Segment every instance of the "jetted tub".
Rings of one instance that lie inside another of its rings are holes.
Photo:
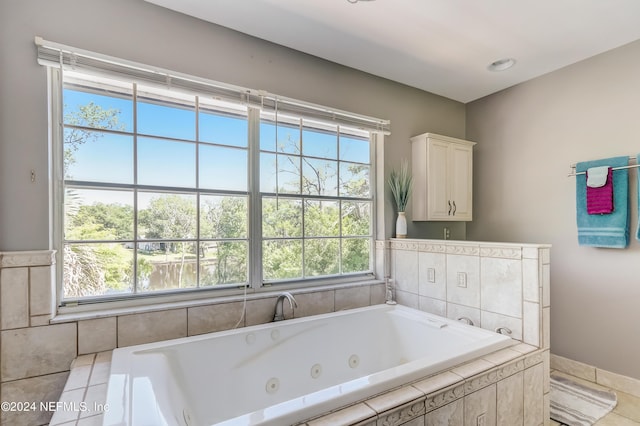
[[[378,305],[369,307],[302,318],[173,340],[116,349],[113,353],[107,398],[109,408],[104,415],[104,425],[176,425],[185,426],[218,425],[286,425],[293,424],[438,372],[458,364],[511,345],[514,341],[506,336],[399,305]]]

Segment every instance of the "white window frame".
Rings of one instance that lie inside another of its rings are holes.
[[[389,134],[389,121],[354,114],[269,94],[265,92],[231,86],[194,77],[181,75],[163,70],[165,85],[177,80],[184,84],[192,83],[197,89],[207,87],[214,91],[235,92],[248,107],[249,161],[249,257],[248,286],[237,288],[211,288],[188,291],[151,293],[133,297],[129,294],[123,295],[121,302],[116,299],[104,299],[112,305],[138,305],[203,298],[203,291],[215,297],[237,294],[248,291],[255,292],[272,290],[276,285],[280,289],[285,289],[359,281],[372,278],[375,268],[375,239],[380,236],[379,221],[376,212],[383,206],[375,185],[385,181],[377,175],[378,160],[375,149],[381,145],[385,134]],[[303,117],[310,116],[314,119],[327,120],[330,116],[334,120],[363,128],[370,132],[370,150],[371,234],[370,265],[373,270],[359,274],[311,278],[264,284],[262,277],[262,263],[254,260],[262,258],[261,208],[250,207],[261,205],[260,178],[259,171],[260,153],[259,140],[260,110],[280,107],[283,111],[291,111]],[[76,55],[96,61],[111,64],[118,63],[126,70],[148,69],[148,67],[93,53],[75,49],[36,38],[39,51],[39,61],[48,66],[51,128],[52,188],[52,201],[51,214],[53,223],[52,245],[57,248],[62,247],[64,214],[63,196],[64,186],[64,173],[62,169],[63,119],[63,69],[75,66]],[[62,302],[63,268],[57,269],[57,306]],[[99,71],[111,76],[122,77],[118,70],[97,68]],[[52,51],[59,56],[59,63],[50,63]],[[93,62],[91,66],[84,67],[89,73],[97,71]],[[95,304],[96,300],[88,297],[84,305]],[[58,250],[58,264],[62,265],[62,251]],[[149,79],[143,79],[143,84],[149,85]],[[75,309],[76,302],[68,305]],[[125,77],[135,78],[125,72]],[[154,68],[151,73],[159,73]]]

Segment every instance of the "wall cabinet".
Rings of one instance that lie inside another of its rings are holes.
[[[412,221],[472,221],[472,192],[473,148],[475,142],[429,133],[425,133],[411,138],[412,150],[412,172],[413,180],[412,203]]]

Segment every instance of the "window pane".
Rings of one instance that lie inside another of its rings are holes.
[[[200,286],[211,286],[225,284],[237,284],[248,282],[247,274],[248,268],[247,260],[248,246],[246,242],[202,242],[200,252]]]
[[[230,190],[247,191],[248,169],[247,150],[241,149],[229,148],[214,146],[201,145],[199,155],[199,169],[200,187],[209,189]]]
[[[352,202],[342,201],[342,236],[367,236],[371,235],[371,203],[365,202]]]
[[[138,239],[196,239],[196,212],[197,208],[195,195],[184,194],[138,192]]]
[[[280,155],[261,153],[260,158],[261,192],[300,194],[300,157],[278,154]]]
[[[97,87],[83,87],[69,84],[63,91],[64,115],[64,124],[68,125],[122,131],[131,131],[133,127],[133,105],[131,92],[124,90],[119,93],[113,93]]]
[[[277,150],[278,152],[294,154],[300,154],[300,130],[298,126],[294,126],[282,124],[279,123],[277,127]]]
[[[64,128],[64,172],[66,180],[129,184],[133,183],[133,137],[125,135],[71,128]]]
[[[195,113],[194,106],[190,104],[186,105],[176,102],[164,102],[154,99],[138,97],[137,108],[138,132],[142,134],[189,140],[195,140]]]
[[[248,217],[246,197],[217,196],[201,195],[200,200],[200,238],[214,239],[239,238],[247,238],[247,225]]]
[[[326,195],[337,196],[337,191],[338,178],[337,171],[337,162],[333,161],[313,159],[304,158],[303,163],[303,178],[302,185],[304,194],[317,195]]]
[[[195,144],[140,137],[138,140],[138,184],[147,185],[153,185],[177,187],[195,187]]]
[[[132,292],[133,285],[133,254],[132,245],[128,243],[99,243],[97,244],[65,244],[63,250],[63,261],[64,265],[63,286],[63,298],[73,298]]]
[[[302,278],[302,241],[298,240],[271,240],[263,242],[263,277],[266,281],[298,278]]]
[[[260,150],[275,152],[276,150],[276,138],[275,134],[276,132],[275,123],[268,121],[262,120],[260,124]]]
[[[371,196],[370,191],[370,168],[368,165],[364,165],[353,163],[340,163],[340,196],[349,197],[369,198]]]
[[[277,238],[300,237],[302,234],[302,201],[283,198],[270,198],[266,197],[262,199],[262,232],[264,238]]]
[[[197,282],[196,267],[196,243],[190,242],[164,241],[138,243],[137,258],[138,292],[170,290],[195,287]]]
[[[247,135],[248,129],[246,117],[237,117],[219,114],[214,111],[201,110],[199,116],[199,135],[200,141],[210,142],[218,144],[242,147],[247,147]]]
[[[340,236],[340,220],[339,205],[337,201],[315,200],[305,200],[305,236]]]
[[[343,273],[364,272],[368,272],[370,269],[370,255],[371,241],[367,238],[361,238],[357,239],[344,239],[342,245],[342,263]]]
[[[339,273],[339,239],[306,239],[305,244],[304,260],[305,266],[305,276],[310,276],[331,275]]]
[[[67,187],[65,191],[65,240],[132,240],[134,236],[133,227],[134,223],[133,214],[133,192],[112,190],[96,190]]]
[[[303,140],[302,144],[303,148],[303,155],[307,156],[331,159],[337,159],[337,134],[335,133],[323,132],[318,130],[304,129],[303,132]]]
[[[368,139],[363,139],[351,137],[347,135],[340,135],[339,143],[340,145],[340,160],[364,163],[370,163],[370,144]]]

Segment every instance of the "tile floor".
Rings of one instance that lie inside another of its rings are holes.
[[[623,392],[618,391],[614,391],[617,396],[618,402],[614,410],[594,424],[594,426],[640,426],[640,397],[633,396]],[[556,371],[553,373],[564,375],[576,381],[597,389],[610,390],[608,388],[571,376]],[[551,426],[557,426],[562,424],[551,419]]]

